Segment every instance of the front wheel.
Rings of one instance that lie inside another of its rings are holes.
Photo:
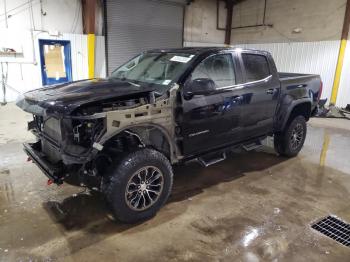
[[[159,209],[163,206],[168,198],[171,191],[173,180],[173,174],[171,165],[168,159],[162,154],[156,150],[144,148],[131,153],[119,162],[110,167],[110,182],[106,190],[106,196],[114,216],[120,221],[128,223],[134,223],[145,220],[154,216]]]
[[[293,157],[297,155],[300,151],[304,144],[305,139],[307,130],[306,121],[303,116],[298,116],[291,120],[283,132],[281,132],[274,134],[274,145],[276,152],[280,155],[288,157]]]

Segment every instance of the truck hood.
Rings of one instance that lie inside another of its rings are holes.
[[[145,84],[139,85],[131,82],[112,79],[93,79],[91,80],[84,80],[61,84],[45,87],[27,92],[20,98],[18,100],[16,104],[25,111],[35,114],[42,115],[51,113],[62,114],[69,114],[80,106],[85,104],[112,98],[117,98],[135,94],[150,93],[156,89],[150,85]]]

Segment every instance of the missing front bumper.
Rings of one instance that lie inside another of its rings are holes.
[[[64,166],[60,165],[55,165],[51,163],[46,159],[44,154],[41,151],[41,147],[40,142],[35,142],[37,143],[25,143],[23,144],[25,153],[29,156],[34,163],[42,170],[45,175],[55,183],[57,184],[61,184],[63,183],[63,179],[65,175],[65,170]]]

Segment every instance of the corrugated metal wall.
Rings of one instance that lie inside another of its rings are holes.
[[[337,103],[336,101],[337,106],[344,107],[348,104],[350,104],[350,38],[347,43],[346,51],[345,54],[343,67],[340,85],[337,98]]]
[[[72,73],[73,81],[78,80],[84,79],[88,78],[88,70],[87,43],[87,36],[85,35],[73,34],[63,34],[61,38],[65,40],[69,40],[71,44],[72,69]]]
[[[10,88],[7,88],[6,99],[8,101],[13,101],[22,93],[42,86],[38,39],[46,39],[69,40],[71,43],[72,70],[73,80],[79,80],[88,78],[87,36],[79,34],[63,34],[57,37],[54,37],[44,32],[34,32],[34,38],[35,60],[33,56],[33,42],[29,31],[22,31],[17,33],[22,35],[16,38],[21,42],[19,46],[23,46],[23,52],[24,56],[21,58],[0,58],[0,61],[5,62],[9,62],[8,65],[4,64],[4,70],[8,72],[8,79],[7,83]],[[95,71],[97,77],[105,77],[105,61],[104,36],[96,36],[96,50],[95,48],[96,57]],[[0,102],[3,98],[3,94],[0,90]],[[1,34],[6,36],[6,31]]]
[[[319,42],[304,42],[282,43],[249,44],[237,45],[241,47],[257,49],[269,51],[274,57],[277,67],[280,72],[311,73],[322,75],[321,76],[324,86],[322,98],[328,98],[328,102],[331,95],[335,71],[340,43],[340,41],[321,41]]]

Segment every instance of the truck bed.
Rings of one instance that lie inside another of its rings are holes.
[[[321,95],[322,91],[322,84],[320,76],[316,74],[311,74],[289,73],[284,73],[278,72],[278,76],[281,84],[281,92],[284,94],[288,94],[292,96],[292,97],[301,95],[305,97],[311,97],[312,103],[312,109],[314,109]]]
[[[278,76],[281,81],[290,79],[294,78],[292,79],[299,78],[312,77],[316,77],[319,75],[313,74],[308,74],[294,73],[278,72]]]

